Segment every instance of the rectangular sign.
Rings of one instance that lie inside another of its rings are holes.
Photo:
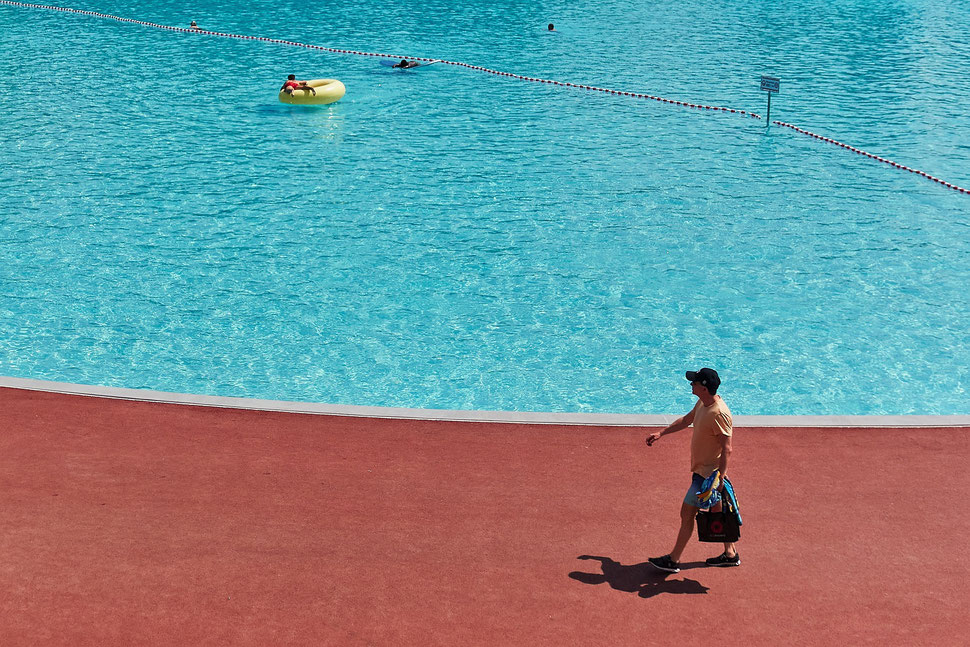
[[[764,91],[778,93],[780,90],[780,79],[773,77],[765,76],[761,76],[761,90]]]

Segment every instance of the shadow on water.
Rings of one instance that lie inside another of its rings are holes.
[[[295,105],[279,103],[273,103],[267,100],[266,102],[258,104],[252,107],[252,111],[258,114],[265,115],[281,115],[285,116],[294,115],[311,115],[320,114],[328,117],[332,115],[336,112],[336,104],[310,105]]]
[[[698,582],[688,578],[667,580],[672,574],[656,569],[647,562],[631,565],[624,565],[609,558],[582,554],[578,559],[599,561],[602,573],[591,573],[576,571],[569,573],[569,577],[583,583],[596,585],[606,583],[613,589],[637,594],[640,598],[649,598],[663,593],[678,594],[706,594],[709,589]],[[682,570],[707,566],[702,562],[691,562],[680,565]]]

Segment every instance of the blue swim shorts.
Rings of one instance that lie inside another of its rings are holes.
[[[720,496],[712,496],[710,500],[706,502],[699,500],[698,495],[704,491],[702,488],[705,478],[695,473],[692,473],[692,483],[684,499],[684,503],[702,509],[709,509],[720,502]]]

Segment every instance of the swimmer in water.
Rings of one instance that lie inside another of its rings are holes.
[[[555,31],[554,24],[550,23],[548,26],[548,31]]]
[[[419,66],[420,64],[414,61],[402,60],[391,67],[401,69],[406,69]]]
[[[199,28],[195,20],[192,20],[190,24],[190,28],[196,30],[200,29]]]
[[[312,92],[313,95],[317,95],[315,89],[307,85],[306,81],[297,81],[294,74],[289,74],[286,81],[281,88],[281,91],[286,93],[292,95],[294,91],[300,89]]]

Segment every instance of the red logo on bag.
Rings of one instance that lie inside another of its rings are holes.
[[[710,523],[709,528],[710,532],[716,534],[720,534],[724,532],[724,527],[723,522],[714,520]]]

